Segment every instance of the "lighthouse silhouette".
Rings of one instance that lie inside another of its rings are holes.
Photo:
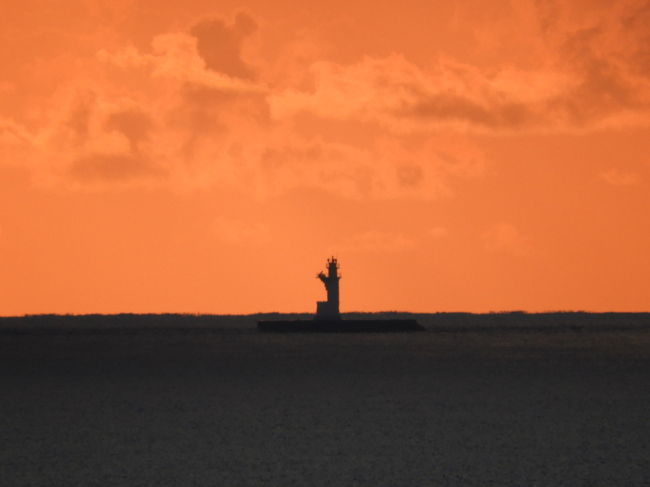
[[[315,319],[325,319],[329,320],[336,319],[341,319],[339,308],[339,281],[341,277],[338,273],[338,263],[336,258],[332,256],[327,262],[327,274],[321,272],[316,276],[324,283],[327,293],[327,301],[318,301]]]
[[[319,272],[316,277],[322,281],[327,291],[327,301],[317,301],[317,310],[313,320],[290,320],[284,319],[262,320],[258,321],[258,329],[263,332],[275,332],[286,333],[297,332],[301,333],[308,332],[354,332],[358,333],[375,332],[401,332],[424,331],[423,327],[419,325],[415,319],[398,319],[394,318],[384,319],[375,319],[371,317],[347,319],[343,319],[339,310],[339,282],[341,278],[337,259],[333,256],[327,260],[327,272]]]

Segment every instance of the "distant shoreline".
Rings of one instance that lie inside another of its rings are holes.
[[[124,314],[109,315],[98,314],[82,315],[30,315],[19,317],[0,317],[0,334],[134,334],[171,332],[186,333],[202,333],[236,331],[253,331],[258,320],[310,320],[314,315],[306,313],[260,313],[245,315],[160,314]],[[445,333],[466,332],[599,332],[650,330],[650,312],[640,313],[610,312],[604,313],[572,312],[527,313],[518,311],[495,313],[414,313],[402,312],[344,313],[342,318],[352,320],[375,319],[416,319],[429,331]]]

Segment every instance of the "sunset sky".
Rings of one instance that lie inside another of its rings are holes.
[[[650,0],[513,0],[403,1],[191,0],[3,0],[0,12],[0,314],[151,312],[246,313],[261,311],[315,311],[315,301],[326,295],[316,276],[332,253],[341,260],[341,311],[466,311],[529,310],[650,311]]]

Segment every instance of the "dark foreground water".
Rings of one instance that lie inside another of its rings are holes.
[[[383,335],[270,335],[233,331],[185,333],[161,332],[132,335],[0,336],[0,484],[10,486],[76,486],[115,485],[146,486],[209,485],[240,486],[263,485],[348,485],[381,486],[410,485],[588,485],[617,486],[650,484],[650,338],[646,332],[584,334],[490,333]]]

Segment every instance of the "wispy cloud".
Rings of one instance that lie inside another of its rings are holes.
[[[265,224],[261,222],[254,222],[223,217],[218,217],[213,221],[212,228],[215,236],[223,243],[234,245],[238,245],[255,246],[267,244],[271,239],[271,233],[269,227]]]
[[[440,226],[436,226],[431,228],[427,231],[428,235],[434,239],[442,239],[448,236],[449,234],[449,230],[445,227]]]
[[[640,182],[640,178],[637,174],[630,172],[624,171],[617,169],[611,169],[603,172],[599,175],[602,180],[611,185],[616,186],[637,186]]]
[[[485,231],[482,235],[482,239],[486,250],[492,252],[509,254],[520,257],[531,255],[533,248],[528,238],[522,234],[518,228],[511,224],[506,222],[495,224],[495,225]]]
[[[378,253],[407,251],[415,247],[417,243],[414,239],[402,233],[386,232],[372,230],[355,234],[343,240],[337,247],[340,251],[368,253],[369,252],[380,252]]]

